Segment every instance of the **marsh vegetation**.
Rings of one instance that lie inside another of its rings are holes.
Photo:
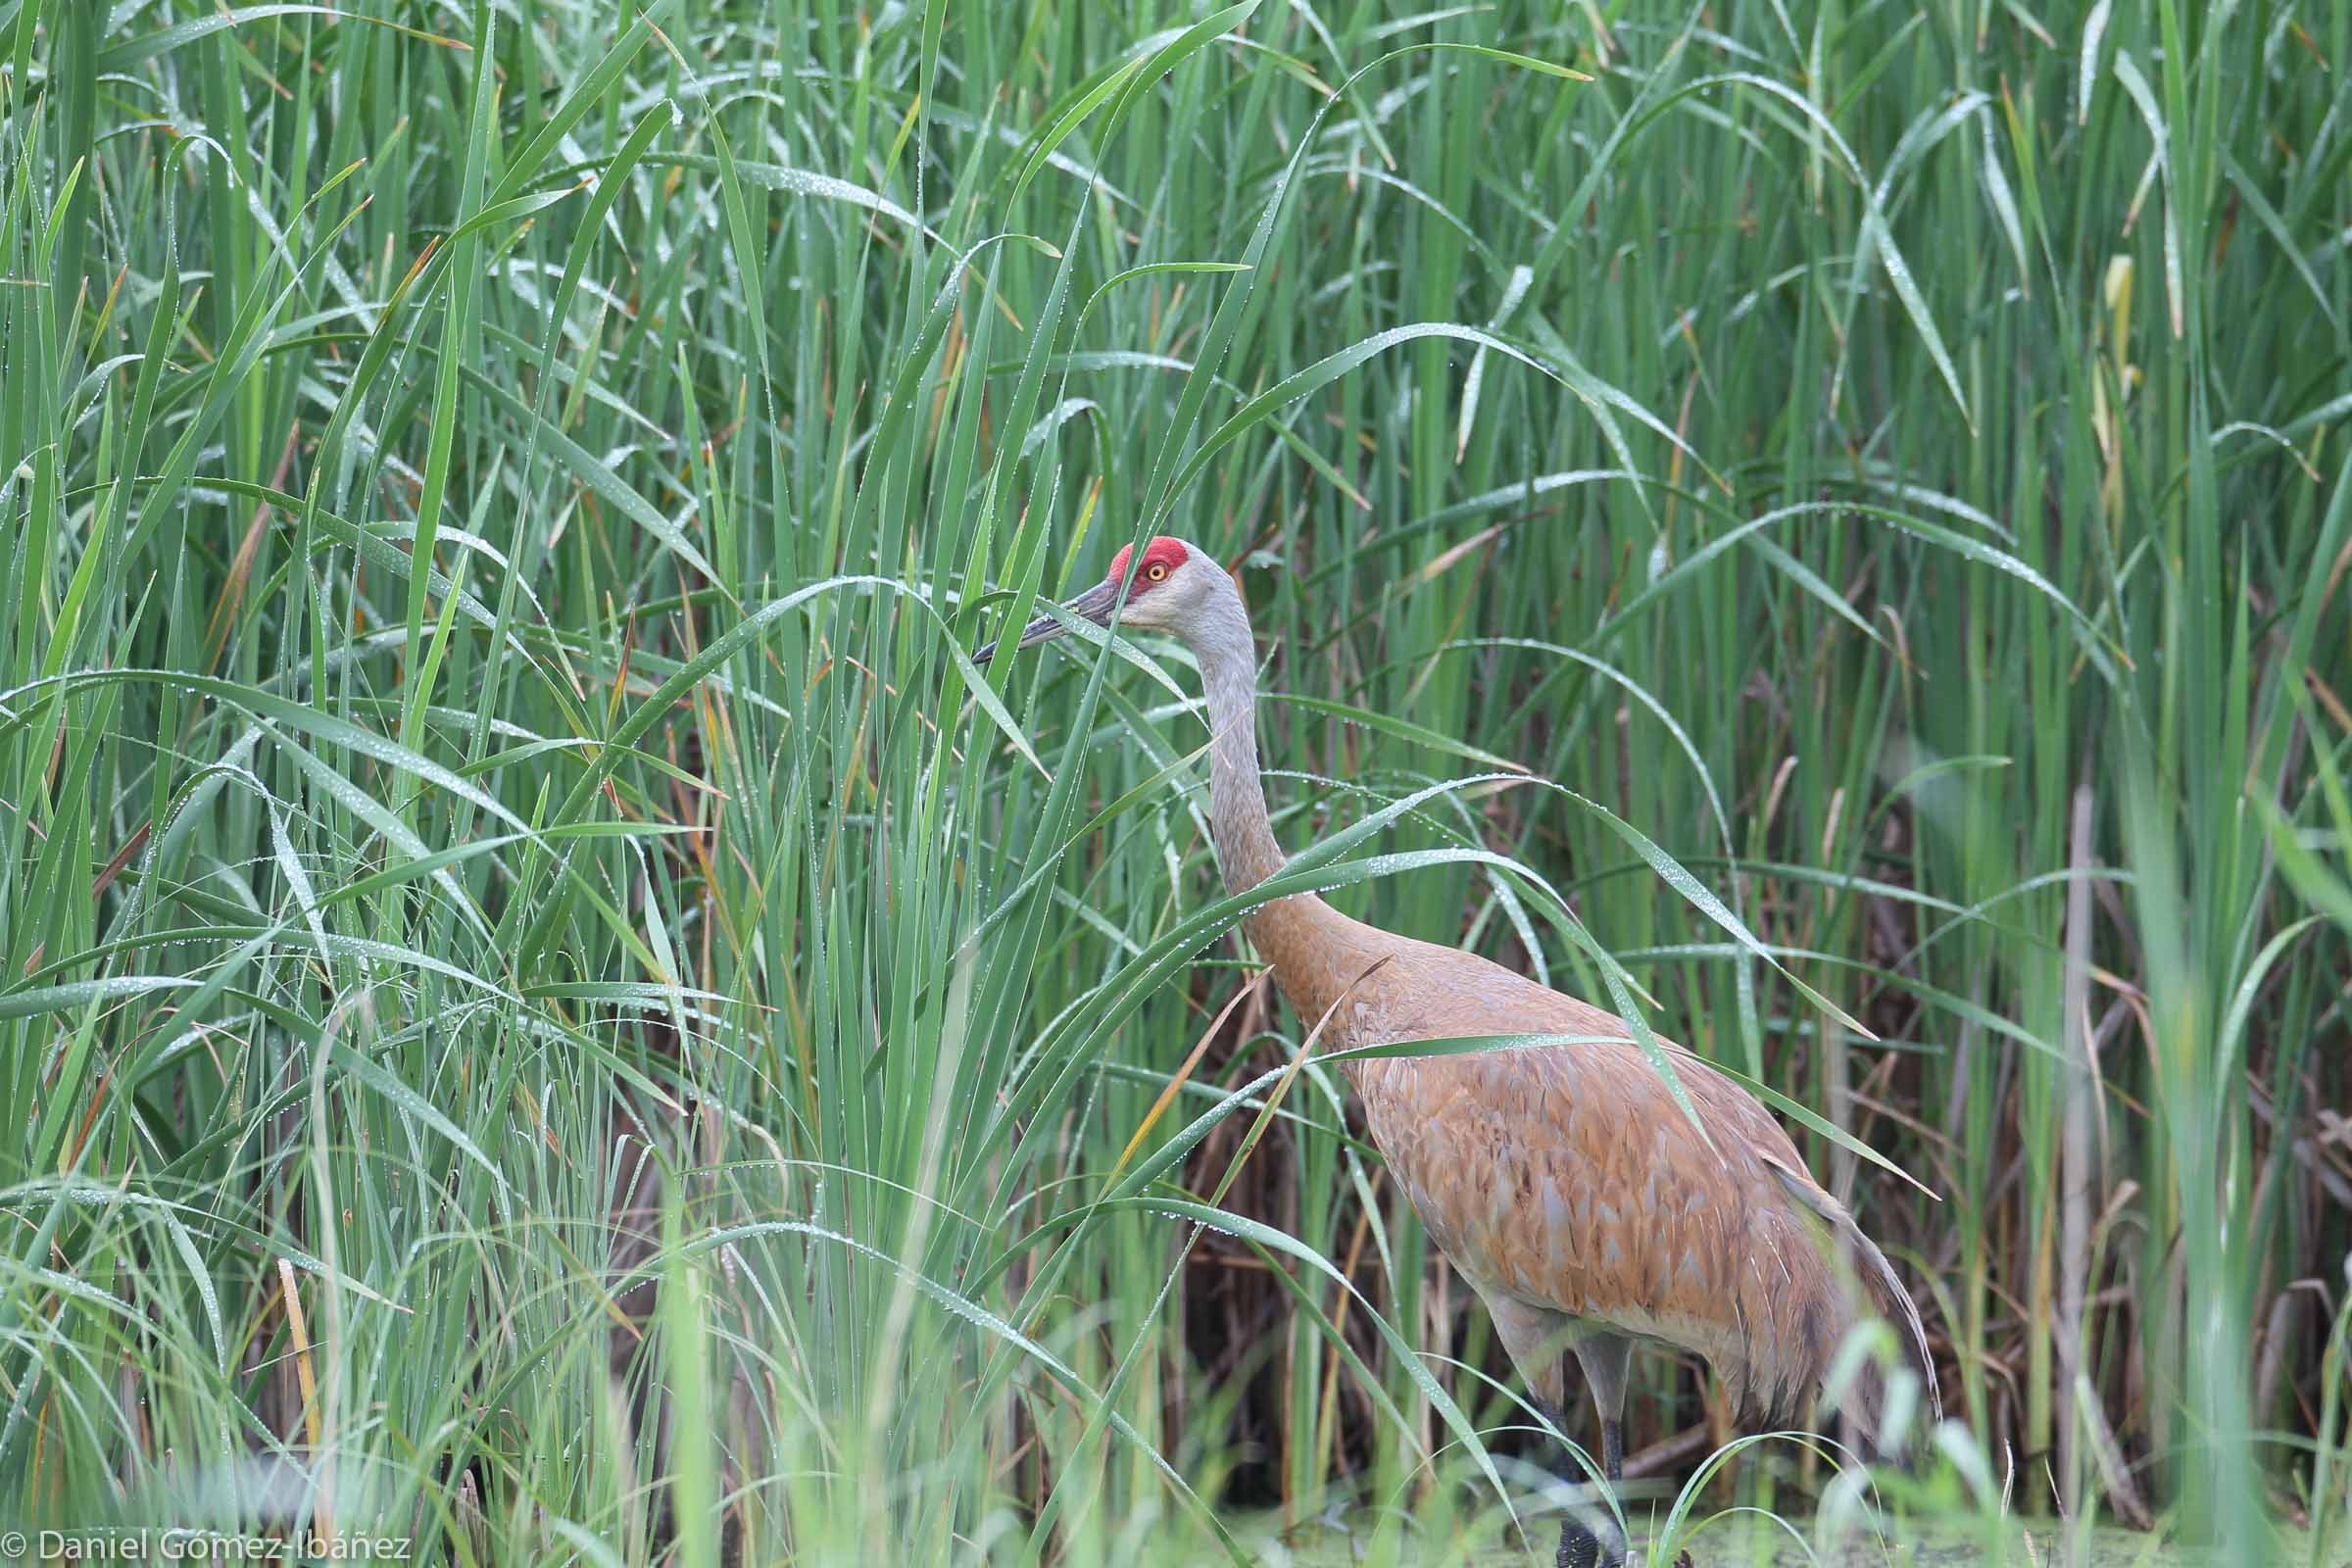
[[[1255,1520],[1363,1519],[1341,1560],[1513,1560],[1535,1434],[1489,1332],[1235,941],[1202,828],[1197,683],[1164,643],[972,667],[968,650],[1155,531],[1197,538],[1235,564],[1268,659],[1270,795],[1289,845],[1331,844],[1332,900],[1396,931],[1469,947],[1602,1003],[1615,970],[1650,1026],[1804,1106],[1803,1152],[1927,1293],[1950,1426],[1930,1471],[1880,1479],[1890,1527],[2004,1543],[2098,1513],[2236,1556],[2343,1561],[2352,1188],[2352,478],[2350,7],[1849,3],[1154,6],[340,0],[336,5],[0,2],[0,1039],[18,1141],[0,1155],[0,1522],[380,1525],[445,1562],[1203,1561],[1265,1549]],[[1736,1432],[1701,1367],[1638,1359],[1627,1445],[1677,1488]],[[1692,1495],[1801,1517],[1853,1503],[1825,1460],[1741,1454]]]

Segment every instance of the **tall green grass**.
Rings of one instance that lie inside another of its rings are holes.
[[[2253,6],[1208,7],[502,3],[206,6],[0,3],[0,487],[11,569],[0,603],[0,1065],[24,1137],[0,1158],[0,1519],[70,1527],[265,1519],[413,1535],[421,1561],[707,1561],[1200,1560],[1339,1511],[1379,1549],[1442,1561],[1515,1539],[1534,1426],[1466,1290],[1441,1263],[1262,984],[1209,866],[1190,672],[1065,646],[979,672],[965,652],[1144,532],[1183,533],[1237,564],[1267,655],[1277,824],[1351,912],[1608,997],[1577,923],[1640,984],[1649,1023],[1828,1118],[1806,1151],[1931,1295],[1953,1469],[1886,1492],[1915,1509],[2125,1512],[2256,1553],[2298,1512],[2318,1554],[2345,1541],[2352,668],[2345,217],[2352,8]],[[1731,1432],[1698,1367],[1642,1361],[1629,1447],[1708,1433],[1684,1471]],[[1739,912],[1744,947],[1638,852],[1631,828]],[[1795,1512],[1826,1469],[1742,1461],[1757,1497]]]

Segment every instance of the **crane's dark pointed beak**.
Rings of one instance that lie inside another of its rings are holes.
[[[1107,625],[1117,598],[1117,585],[1107,580],[1060,605],[1064,613],[1100,626]],[[1051,614],[1036,617],[1024,628],[1015,646],[1015,650],[1024,650],[1065,634],[1068,628],[1062,620]],[[975,664],[987,664],[1001,644],[992,641],[979,649],[973,656]]]

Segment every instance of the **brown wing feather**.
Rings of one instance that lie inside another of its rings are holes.
[[[1486,1034],[1555,1033],[1595,1037],[1593,1044],[1348,1063],[1373,1137],[1436,1242],[1485,1297],[1664,1342],[1705,1355],[1751,1417],[1786,1420],[1813,1394],[1860,1305],[1853,1278],[1824,1237],[1860,1236],[1836,1200],[1812,1182],[1784,1129],[1747,1092],[1677,1045],[1664,1049],[1706,1135],[1690,1121],[1618,1017],[1471,955],[1391,935],[1321,909],[1300,907],[1253,929],[1295,1008],[1311,1022],[1330,1012],[1325,1045],[1351,1046]],[[1531,1381],[1556,1378],[1556,1364],[1521,1368]]]

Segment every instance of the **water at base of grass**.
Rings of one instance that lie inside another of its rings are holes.
[[[1907,1534],[1824,1547],[1812,1541],[1812,1520],[1797,1516],[1785,1522],[1736,1514],[1684,1535],[1668,1558],[1654,1556],[1651,1539],[1637,1533],[1627,1568],[1970,1568],[2000,1563],[2025,1568],[2230,1568],[2272,1563],[2352,1568],[2352,1538],[2339,1538],[2333,1548],[2314,1557],[2308,1531],[2280,1526],[2271,1549],[2250,1555],[2244,1549],[2178,1544],[2163,1535],[2105,1525],[2094,1527],[2080,1555],[2069,1555],[2076,1545],[2055,1522],[2010,1520],[1989,1541],[1983,1525],[1972,1522],[1905,1526]],[[1298,1568],[1364,1568],[1377,1559],[1372,1531],[1333,1520],[1268,1534],[1264,1561]],[[1427,1543],[1407,1544],[1392,1560],[1397,1567],[1542,1568],[1551,1563],[1558,1526],[1542,1521],[1533,1528],[1531,1544],[1449,1549]]]

